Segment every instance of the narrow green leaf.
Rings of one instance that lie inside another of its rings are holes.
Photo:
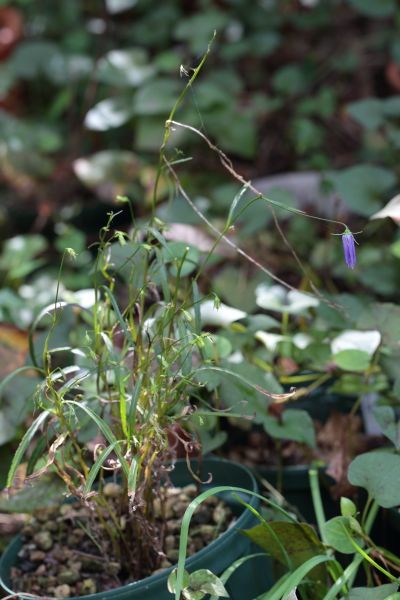
[[[194,279],[192,282],[193,308],[194,312],[194,327],[196,335],[201,335],[201,323],[200,300],[200,295],[197,283]]]
[[[255,600],[282,600],[282,597],[290,593],[293,589],[297,587],[308,573],[317,566],[325,562],[333,561],[334,559],[329,556],[324,555],[318,556],[312,558],[297,568],[294,572],[285,575],[276,583],[274,587],[265,594],[260,596]]]
[[[256,553],[254,554],[248,555],[240,558],[233,562],[223,573],[219,578],[221,582],[225,584],[238,568],[242,566],[246,562],[251,559],[261,557],[266,555],[263,553]],[[219,600],[220,596],[212,595],[209,600]]]
[[[15,476],[16,471],[28,447],[34,436],[40,427],[51,414],[47,411],[43,411],[35,420],[28,429],[22,439],[20,444],[17,449],[11,464],[8,474],[7,478],[6,487],[11,487]]]
[[[101,467],[106,459],[114,449],[119,442],[117,441],[108,447],[103,450],[94,463],[91,468],[88,475],[85,486],[84,491],[85,494],[89,493],[92,488],[94,482],[99,472]]]
[[[115,443],[115,451],[120,462],[123,470],[127,478],[129,475],[129,466],[126,460],[122,454],[118,446],[120,442],[117,440],[108,424],[102,419],[93,411],[89,408],[83,404],[70,400],[72,401],[65,401],[65,404],[75,405],[76,406],[88,414],[88,415],[96,424],[107,440],[111,445]]]
[[[125,321],[120,310],[114,295],[109,288],[105,286],[100,286],[104,291],[108,297],[112,305],[117,318],[120,325],[127,339],[131,345],[134,345],[134,341],[131,333],[128,329]]]
[[[232,224],[233,220],[233,216],[237,206],[240,201],[245,193],[248,189],[250,184],[246,183],[239,191],[234,198],[230,207],[226,224],[226,228],[229,228]]]
[[[142,386],[143,376],[142,372],[138,377],[136,382],[134,388],[130,404],[128,414],[128,418],[127,416],[129,426],[130,436],[132,435],[132,432],[135,426],[136,418],[136,409],[141,390]]]
[[[132,458],[132,461],[129,469],[128,482],[128,492],[131,493],[135,491],[136,490],[136,486],[137,478],[139,470],[139,465],[138,461],[134,458]]]
[[[183,587],[184,568],[186,557],[189,529],[191,519],[197,507],[205,500],[209,497],[225,491],[238,492],[258,498],[267,505],[272,507],[291,521],[297,522],[294,517],[277,504],[257,493],[243,488],[232,486],[216,486],[205,491],[198,496],[190,503],[185,512],[182,521],[180,535],[178,565],[177,569],[175,595],[175,600],[180,600]]]
[[[28,372],[34,370],[40,373],[43,373],[43,370],[37,367],[33,366],[24,366],[16,369],[7,375],[0,383],[0,399],[3,392],[3,390],[13,378],[20,374],[20,373],[28,371]]]

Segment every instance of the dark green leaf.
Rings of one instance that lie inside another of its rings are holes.
[[[365,587],[356,587],[352,589],[346,597],[346,600],[389,600],[391,594],[395,593],[399,586],[395,583],[390,584],[383,584],[378,587],[369,588]]]
[[[323,528],[323,534],[328,544],[332,546],[336,550],[344,554],[354,554],[355,550],[354,546],[351,543],[349,538],[352,538],[354,534],[350,526],[349,516],[337,516],[325,522]]]
[[[50,473],[40,477],[40,478],[23,488],[14,495],[4,494],[0,496],[0,511],[10,513],[30,513],[36,510],[44,508],[62,502],[65,496],[66,487],[64,483],[58,475]]]
[[[396,0],[348,0],[349,4],[363,14],[370,17],[377,17],[386,18],[391,16],[395,13],[396,9]]]
[[[328,177],[332,182],[337,192],[347,205],[351,209],[357,214],[365,216],[369,216],[380,209],[385,196],[394,186],[396,182],[395,174],[390,170],[386,168],[373,165],[362,164],[354,166],[332,174]]]
[[[282,414],[280,420],[270,415],[264,415],[260,420],[268,434],[275,438],[291,440],[296,441],[301,443],[305,443],[311,447],[315,447],[316,441],[314,424],[311,417],[306,411],[297,409],[287,409]]]
[[[385,508],[393,507],[400,504],[400,456],[386,451],[375,451],[359,455],[353,460],[349,467],[348,474],[348,478],[351,484],[365,488],[371,497],[376,500],[379,505]]]
[[[354,371],[358,372],[364,371],[370,366],[371,357],[368,353],[360,350],[350,350],[343,350],[334,355],[333,359],[337,366],[344,370],[350,371]]]

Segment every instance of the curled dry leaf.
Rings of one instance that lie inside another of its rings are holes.
[[[275,403],[282,403],[294,397],[296,393],[296,388],[291,388],[290,392],[281,394],[272,393],[255,384],[253,386],[257,391],[266,396],[273,399]]]
[[[48,460],[44,466],[25,478],[25,481],[33,480],[39,477],[44,474],[47,470],[53,463],[55,459],[58,448],[62,446],[68,436],[68,432],[65,432],[56,438],[56,439],[50,447],[48,454]]]

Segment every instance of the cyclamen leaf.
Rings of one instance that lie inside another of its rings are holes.
[[[347,597],[347,600],[395,600],[395,598],[400,597],[396,592],[398,588],[398,585],[394,583],[386,584],[377,587],[372,588],[362,587],[358,587],[351,589]]]
[[[348,478],[351,484],[365,488],[373,499],[381,506],[385,508],[390,508],[400,504],[400,456],[396,454],[386,451],[374,451],[357,456],[352,462],[349,467],[348,474]]]

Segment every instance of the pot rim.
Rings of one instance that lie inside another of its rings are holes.
[[[154,574],[140,580],[128,583],[119,587],[103,592],[81,596],[71,596],[67,600],[104,600],[106,596],[121,590],[130,590],[135,591],[168,578],[169,574],[176,568],[177,564],[175,564],[160,573]],[[251,513],[248,508],[244,507],[243,511],[234,523],[225,531],[208,545],[185,560],[185,568],[189,568],[194,565],[215,548],[223,540],[225,542],[234,536],[239,528],[243,528]],[[16,547],[18,548],[21,544],[21,535],[16,535],[7,546],[0,558],[0,585],[8,594],[29,600],[32,600],[33,595],[22,592],[16,592],[10,589],[4,582],[2,574],[6,569],[9,570],[4,564],[9,553]],[[232,466],[246,474],[251,484],[250,492],[258,492],[258,486],[254,473],[246,466],[231,460],[214,456],[207,456],[202,459],[202,466],[206,467],[215,463],[222,463],[227,466]],[[260,501],[256,496],[251,495],[246,501],[253,508],[257,507]],[[179,459],[175,462],[182,464],[186,462],[185,459]],[[205,489],[214,487],[210,484],[204,486]]]

